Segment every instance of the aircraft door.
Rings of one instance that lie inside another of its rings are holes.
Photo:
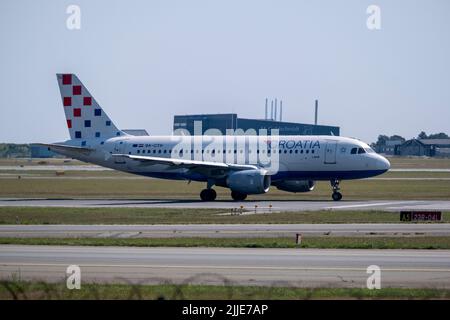
[[[114,149],[114,153],[119,154],[124,154],[125,152],[125,145],[126,147],[125,141],[119,141],[115,143]],[[124,164],[126,163],[125,158],[120,157],[116,157],[114,162],[117,164]]]
[[[327,141],[325,151],[324,163],[327,164],[336,164],[336,157],[337,141]]]

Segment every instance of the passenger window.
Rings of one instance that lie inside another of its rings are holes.
[[[359,148],[352,148],[351,150],[351,154],[356,154],[357,153],[357,149]]]

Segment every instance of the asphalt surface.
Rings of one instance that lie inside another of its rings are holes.
[[[257,205],[257,213],[276,211],[306,211],[329,210],[379,210],[388,211],[411,210],[435,210],[450,211],[450,201],[438,200],[381,200],[359,201],[350,201],[344,200],[337,202],[331,201],[292,201],[288,200],[264,201],[246,201],[242,202],[228,201],[221,201],[207,202],[187,200],[141,200],[125,199],[121,200],[113,199],[48,199],[0,198],[0,207],[5,206],[28,207],[26,206],[43,207],[126,207],[151,208],[203,208],[222,209],[229,210],[242,207],[247,210],[254,211]]]
[[[239,237],[249,238],[254,237],[290,237],[294,238],[296,233],[309,236],[350,236],[354,237],[369,236],[450,236],[450,224],[425,224],[420,224],[203,224],[181,225],[0,225],[0,237],[31,238],[79,238],[83,237],[96,238],[163,238],[186,237],[208,237],[212,238]]]
[[[442,250],[345,250],[289,249],[177,248],[85,247],[31,246],[1,245],[0,250],[0,277],[10,279],[15,275],[24,280],[60,281],[65,283],[66,269],[69,265],[78,265],[81,269],[81,282],[104,282],[153,284],[158,283],[185,283],[255,285],[313,287],[365,287],[368,276],[367,267],[373,265],[379,266],[381,270],[381,287],[450,288],[450,252]]]
[[[0,165],[0,170],[17,171],[52,171],[56,170],[61,171],[115,171],[112,169],[95,165],[91,164],[75,165],[53,164],[41,165],[28,165]],[[388,170],[391,172],[450,172],[450,168],[392,168]]]

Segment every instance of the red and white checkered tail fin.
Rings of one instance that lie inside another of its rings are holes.
[[[81,82],[75,74],[57,74],[57,78],[69,131],[71,139],[80,141],[84,145],[86,140],[97,139],[103,139],[117,136],[126,135],[118,129],[87,89]]]

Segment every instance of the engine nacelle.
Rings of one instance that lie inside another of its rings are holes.
[[[247,170],[238,171],[234,172],[229,175],[226,180],[227,185],[232,191],[236,191],[245,194],[260,194],[268,192],[271,184],[271,178],[268,174],[266,170],[251,169]]]
[[[274,183],[274,185],[280,190],[290,192],[309,192],[313,190],[315,186],[315,182],[311,180],[284,180]]]

